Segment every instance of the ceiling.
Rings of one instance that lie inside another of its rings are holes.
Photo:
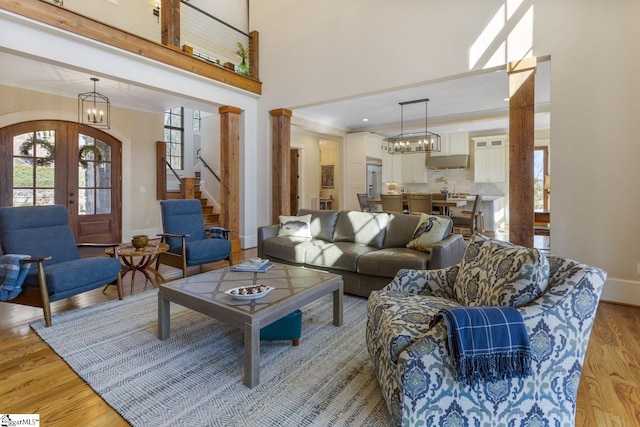
[[[429,131],[439,133],[466,131],[473,133],[508,132],[508,86],[508,76],[504,70],[472,74],[430,83],[326,102],[321,104],[292,107],[295,116],[348,132],[369,131],[388,137],[400,133],[400,102],[428,98],[428,121]],[[200,100],[188,98],[172,92],[149,88],[93,74],[0,51],[0,68],[3,74],[3,84],[76,99],[78,93],[93,91],[91,77],[98,77],[97,91],[109,97],[112,106],[157,113],[176,106],[198,109],[206,113],[216,113],[217,106]],[[535,86],[536,110],[535,129],[550,129],[550,115],[549,62],[543,62],[538,65]],[[404,106],[404,129],[424,130],[425,112],[423,103]]]
[[[0,51],[0,69],[3,75],[2,84],[59,96],[76,99],[79,93],[93,91],[93,84],[89,79],[96,76],[100,79],[96,86],[96,91],[108,97],[111,105],[145,112],[160,113],[170,108],[180,106],[211,112],[217,112],[217,106],[210,103],[189,98],[173,92],[154,89],[132,84],[125,81],[119,81],[109,77],[87,72]]]
[[[432,83],[351,98],[315,105],[303,106],[293,109],[295,116],[349,132],[369,131],[388,137],[400,133],[401,109],[399,102],[428,98],[428,123],[429,131],[439,133],[462,131],[481,133],[492,132],[508,132],[509,97],[508,78],[506,71],[501,70],[473,74]],[[536,109],[535,126],[537,130],[550,129],[550,88],[549,84],[550,62],[539,62],[535,80],[535,97]],[[413,128],[424,131],[425,115],[425,103],[418,103],[403,106],[404,129]]]

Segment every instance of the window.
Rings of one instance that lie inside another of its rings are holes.
[[[184,130],[183,107],[176,107],[169,110],[165,111],[164,120],[164,140],[166,144],[166,160],[173,169],[183,170],[184,161],[184,145],[183,140]]]
[[[201,129],[201,114],[200,110],[193,110],[193,131],[198,133]]]
[[[55,181],[55,130],[45,130],[26,133],[13,137],[13,206],[46,205],[54,205]]]
[[[548,210],[549,206],[549,190],[544,188],[545,182],[545,177],[549,176],[548,167],[548,147],[544,146],[545,147],[535,147],[534,152],[534,210]]]

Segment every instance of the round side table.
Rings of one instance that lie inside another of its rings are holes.
[[[132,272],[131,285],[131,294],[133,294],[134,283],[136,271],[140,271],[157,289],[158,285],[155,279],[164,281],[162,275],[155,269],[152,266],[159,254],[165,252],[169,249],[169,245],[165,243],[159,243],[157,244],[149,244],[143,248],[137,249],[130,244],[124,244],[116,248],[115,251],[122,264],[123,273],[122,278],[130,271]],[[112,247],[105,250],[108,255],[114,256],[114,248]],[[133,258],[140,258],[137,262]]]

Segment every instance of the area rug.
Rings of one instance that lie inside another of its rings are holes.
[[[31,326],[53,350],[111,406],[134,426],[230,426],[239,427],[262,426],[389,426],[391,422],[365,344],[366,298],[344,296],[344,325],[336,328],[332,323],[332,297],[327,296],[303,308],[303,331],[299,346],[295,347],[286,341],[261,341],[260,384],[252,389],[243,386],[243,336],[241,331],[206,316],[171,303],[171,338],[161,342],[157,337],[157,290],[151,290],[135,296],[73,311],[53,315],[53,327],[46,328],[43,321],[32,322]]]

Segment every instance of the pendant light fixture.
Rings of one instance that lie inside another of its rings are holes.
[[[93,92],[82,93],[78,95],[78,123],[89,125],[96,127],[110,129],[110,103],[108,98],[100,93],[96,92],[96,84],[99,80],[98,78],[92,77],[93,85]]]
[[[398,103],[401,107],[401,134],[386,139],[387,143],[387,151],[391,154],[415,154],[423,152],[441,152],[441,136],[437,134],[428,131],[427,125],[428,123],[428,114],[427,105],[429,98],[403,102]],[[421,132],[404,133],[404,106],[417,103],[425,103],[425,130]]]

